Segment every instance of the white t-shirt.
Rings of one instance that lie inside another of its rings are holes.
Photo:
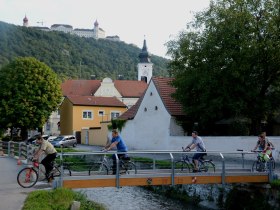
[[[192,141],[192,143],[196,145],[196,148],[197,152],[205,152],[206,151],[205,147],[204,142],[203,142],[201,137],[197,136],[198,137],[194,137]]]

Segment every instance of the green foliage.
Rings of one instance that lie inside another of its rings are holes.
[[[253,192],[250,193],[249,194],[247,190],[241,190],[234,188],[229,192],[225,204],[225,209],[229,210],[244,209],[249,209],[260,210],[264,209],[268,210],[272,210],[272,209],[268,203],[266,198],[265,198],[263,194],[262,194],[257,190]]]
[[[92,38],[83,38],[61,32],[56,32],[52,31],[48,32],[30,27],[26,28],[27,27],[16,26],[2,22],[0,22],[0,67],[6,64],[17,56],[32,56],[45,63],[53,69],[59,76],[62,80],[72,78],[77,78],[90,79],[90,75],[95,75],[97,79],[103,79],[105,76],[114,79],[118,78],[118,75],[123,75],[123,79],[137,79],[137,65],[139,61],[138,56],[141,50],[133,45],[122,42],[118,42],[102,39],[96,40]],[[152,55],[151,59],[154,64],[154,76],[167,76],[167,59],[158,56]]]
[[[69,210],[73,201],[79,201],[81,202],[81,206],[80,210],[96,209],[100,210],[105,209],[102,205],[93,202],[86,199],[86,196],[80,193],[72,191],[72,190],[61,188],[50,191],[42,190],[40,190],[34,191],[29,194],[26,200],[22,209],[25,210],[54,210],[52,209],[61,210]]]
[[[249,119],[251,123],[250,134],[257,134],[260,130],[261,121],[270,119],[279,113],[280,91],[280,55],[279,51],[280,47],[280,18],[279,14],[280,6],[280,2],[275,0],[270,1],[262,0],[219,0],[211,2],[210,7],[204,11],[197,13],[193,22],[189,23],[186,31],[182,32],[177,40],[173,40],[168,43],[168,52],[172,59],[170,65],[171,73],[175,78],[173,85],[178,89],[173,96],[182,103],[191,123],[198,122],[201,131],[208,134],[212,132],[217,121],[228,119],[236,119],[245,118]]]
[[[112,123],[108,125],[108,129],[111,130],[115,129],[119,130],[120,133],[124,127],[126,123],[126,120],[120,119],[112,119],[111,122]]]
[[[270,183],[272,188],[280,190],[280,179],[275,179],[277,180],[274,180]]]
[[[24,129],[31,129],[40,128],[45,123],[52,112],[56,110],[61,100],[62,95],[60,85],[60,81],[55,73],[48,66],[34,58],[28,57],[30,58],[17,58],[0,69],[0,90],[1,88],[0,97],[0,127],[4,128],[13,127]]]

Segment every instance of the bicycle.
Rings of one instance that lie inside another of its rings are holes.
[[[32,162],[32,166],[30,166],[26,167],[19,171],[18,175],[17,176],[17,181],[20,186],[24,188],[29,188],[35,185],[37,182],[39,178],[39,171],[40,171],[45,175],[46,175],[44,170],[40,167],[41,163],[32,159],[30,159]],[[49,177],[53,179],[54,177],[58,177],[62,174],[61,173],[59,169],[60,165],[53,162],[53,168],[51,172],[50,173]],[[69,172],[71,176],[71,172],[69,170]],[[45,180],[46,178],[42,179]]]
[[[112,159],[107,157],[106,153],[101,160],[101,161],[98,162],[93,164],[91,168],[89,170],[89,175],[94,174],[102,172],[107,175],[108,175],[110,171],[110,175],[111,174],[113,170],[112,169],[113,166]],[[137,169],[135,164],[131,161],[129,157],[119,158],[119,166],[120,174],[135,174],[137,173]]]
[[[257,157],[257,160],[253,162],[252,168],[252,172],[256,171],[261,172],[265,172],[269,171],[269,164],[271,164],[271,169],[274,170],[275,168],[275,161],[273,157],[274,156],[269,157],[269,160],[267,161],[263,159],[259,154]],[[253,151],[251,152],[255,152],[259,153],[263,151]]]
[[[193,172],[194,174],[194,164],[187,154],[183,153],[182,154],[181,160],[175,162],[175,170],[179,169],[179,171],[184,172]],[[207,160],[202,157],[198,159],[198,172],[215,172],[215,165],[212,161],[211,159]],[[185,152],[184,148],[182,146],[183,151]],[[205,153],[204,157],[206,155]]]

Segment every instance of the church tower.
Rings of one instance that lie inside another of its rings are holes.
[[[144,39],[143,47],[141,52],[140,53],[138,57],[139,57],[138,70],[138,81],[145,81],[147,84],[151,80],[153,71],[153,63],[151,63],[150,59],[151,55],[148,52],[146,44],[146,40]]]
[[[28,27],[29,23],[28,25],[28,18],[26,16],[26,14],[23,20],[23,25],[24,27]]]

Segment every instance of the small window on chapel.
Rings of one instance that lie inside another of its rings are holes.
[[[146,106],[144,109],[145,113],[147,110]]]
[[[155,106],[155,110],[158,110],[158,106]]]
[[[154,95],[152,94],[154,93],[150,92],[150,96]]]

